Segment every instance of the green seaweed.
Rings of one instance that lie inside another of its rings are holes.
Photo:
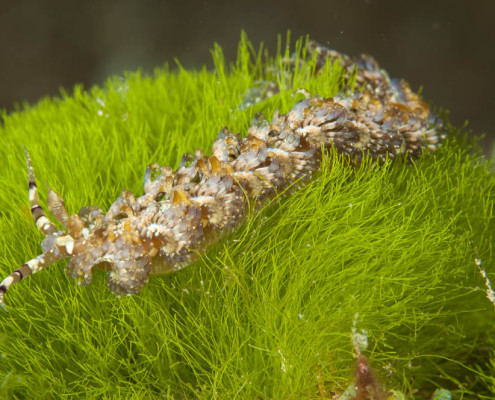
[[[495,394],[494,365],[495,306],[487,297],[487,287],[474,258],[481,259],[488,278],[495,282],[494,238],[495,177],[473,142],[447,122],[449,137],[436,153],[428,154],[411,164],[400,160],[379,165],[367,160],[358,168],[350,167],[344,158],[332,152],[324,157],[322,173],[307,186],[285,198],[277,198],[234,232],[213,245],[197,262],[177,273],[153,277],[139,295],[118,299],[105,287],[105,272],[95,273],[92,284],[82,288],[64,273],[65,260],[13,286],[5,298],[10,313],[0,315],[0,397],[20,399],[87,398],[147,399],[152,398],[284,399],[315,398],[343,392],[352,383],[354,366],[353,327],[367,331],[369,346],[365,353],[382,384],[398,398],[404,393],[410,398],[431,398],[436,389],[443,388],[455,398],[493,398]],[[87,91],[79,87],[2,117],[0,132],[0,236],[1,271],[4,276],[40,252],[41,235],[30,218],[22,144],[29,149],[37,176],[42,206],[46,205],[44,182],[62,195],[71,214],[90,204],[106,209],[124,188],[141,195],[144,168],[154,161],[177,168],[181,155],[196,148],[209,149],[223,125],[245,134],[253,116],[261,111],[268,119],[276,109],[285,114],[301,97],[293,92],[301,87],[323,96],[335,96],[342,84],[342,72],[338,65],[327,65],[321,74],[313,76],[314,59],[291,73],[283,59],[291,52],[280,44],[278,54],[271,59],[263,49],[255,50],[243,34],[236,62],[228,66],[218,45],[212,50],[215,70],[186,71],[182,66],[157,68],[151,77],[138,72],[110,78],[103,88],[94,87]],[[240,108],[244,93],[258,80],[268,78],[265,67],[276,65],[269,78],[277,81],[281,92],[251,107]],[[304,57],[306,40],[297,41],[298,57]]]

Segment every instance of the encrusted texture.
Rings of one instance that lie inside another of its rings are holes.
[[[93,268],[99,266],[109,270],[108,285],[115,294],[130,295],[139,292],[150,275],[178,270],[190,264],[211,242],[238,225],[246,217],[250,204],[261,204],[280,193],[307,183],[319,169],[323,151],[333,147],[356,165],[366,155],[378,161],[401,156],[416,158],[425,150],[434,151],[443,139],[441,124],[417,94],[413,93],[404,80],[391,80],[370,56],[362,56],[354,60],[317,44],[310,44],[310,53],[317,53],[317,71],[329,60],[339,60],[349,75],[357,71],[357,84],[361,89],[350,95],[345,91],[333,98],[322,98],[310,94],[284,115],[274,114],[270,123],[258,114],[248,131],[248,136],[243,138],[224,127],[213,144],[211,157],[197,149],[194,155],[185,153],[177,170],[155,164],[148,166],[144,178],[144,194],[137,198],[125,189],[106,213],[97,207],[84,207],[78,214],[68,215],[62,199],[51,190],[48,197],[49,210],[66,229],[62,233],[45,217],[39,204],[33,170],[27,152],[31,210],[38,227],[47,236],[42,244],[44,253],[20,267],[0,284],[0,301],[10,285],[62,258],[70,258],[68,266],[73,277],[83,284],[91,282]]]

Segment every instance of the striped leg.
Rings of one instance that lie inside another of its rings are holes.
[[[36,272],[44,266],[42,263],[44,260],[42,255],[29,261],[13,272],[6,278],[0,283],[0,306],[7,312],[4,301],[4,296],[6,292],[11,285]]]
[[[39,204],[37,189],[35,181],[34,171],[29,154],[25,147],[25,152],[28,172],[29,192],[29,199],[32,216],[39,230],[48,238],[44,240],[43,245],[45,252],[29,261],[13,272],[0,283],[0,305],[5,311],[4,297],[6,292],[12,284],[16,283],[24,278],[37,272],[57,261],[61,259],[72,255],[74,240],[70,235],[59,231],[57,227],[47,218]],[[58,195],[51,191],[49,201],[52,205],[54,211],[62,223],[67,220],[67,214],[63,201]]]
[[[30,157],[28,152],[26,148],[24,147],[28,172],[29,194],[29,199],[32,217],[36,224],[38,228],[45,236],[56,233],[60,230],[46,217],[39,203],[38,193],[36,184],[34,171]]]
[[[24,278],[33,274],[61,259],[71,255],[73,246],[73,239],[68,235],[64,235],[59,237],[53,242],[53,246],[47,251],[22,265],[22,266],[13,272],[0,283],[0,306],[7,312],[4,302],[4,295],[11,285],[18,282]]]

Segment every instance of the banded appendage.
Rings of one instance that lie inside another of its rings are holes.
[[[70,235],[62,232],[48,219],[39,203],[38,192],[36,184],[34,171],[28,151],[24,148],[26,159],[28,173],[29,195],[29,200],[32,217],[37,227],[45,236],[42,245],[44,252],[40,255],[28,261],[3,280],[0,284],[0,306],[6,311],[4,300],[4,296],[10,286],[18,282],[24,278],[38,272],[44,268],[63,258],[71,256],[73,246],[73,240]],[[65,226],[67,221],[67,213],[63,200],[54,192],[51,189],[48,195],[48,202],[50,210],[55,217]]]

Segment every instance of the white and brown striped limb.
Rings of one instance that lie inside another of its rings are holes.
[[[13,272],[0,283],[0,305],[5,311],[4,296],[10,286],[63,258],[71,256],[73,239],[68,234],[59,231],[57,227],[46,217],[40,205],[36,185],[34,171],[28,151],[24,147],[28,172],[29,194],[29,199],[32,217],[38,228],[46,237],[43,243],[44,253],[30,260]],[[50,209],[59,209],[62,207],[66,215],[65,206],[58,195],[54,192],[50,190],[49,199],[49,205]],[[58,213],[63,215],[63,210]]]
[[[35,180],[35,176],[34,171],[30,157],[26,147],[24,147],[25,154],[28,173],[29,195],[29,200],[32,217],[38,228],[45,236],[58,232],[58,228],[46,217],[39,203],[38,193],[37,186]]]
[[[0,283],[0,306],[6,311],[4,300],[4,296],[10,286],[18,282],[24,278],[33,274],[48,266],[59,259],[64,257],[55,257],[53,253],[46,252],[27,262],[11,274]]]

